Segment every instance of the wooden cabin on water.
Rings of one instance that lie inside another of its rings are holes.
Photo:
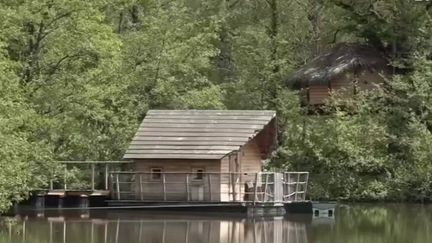
[[[330,96],[332,92],[339,91],[344,95],[351,96],[362,90],[370,90],[375,88],[384,82],[384,78],[392,73],[388,60],[383,53],[372,47],[365,45],[353,43],[342,43],[337,45],[332,49],[314,58],[308,63],[293,73],[286,81],[286,85],[291,88],[300,91],[301,99],[302,104],[315,106],[324,105],[326,101]]]
[[[266,210],[271,214],[275,212],[284,213],[286,205],[307,205],[300,208],[307,210],[310,204],[306,199],[307,184],[309,176],[309,172],[264,172],[262,163],[276,146],[277,134],[276,111],[222,110],[149,110],[146,115],[123,157],[123,161],[62,161],[65,172],[63,176],[52,178],[49,189],[37,192],[35,204],[37,208],[68,205],[79,197],[79,208],[90,208],[101,204],[110,208],[126,207],[155,208],[189,208],[194,207],[243,210],[253,214],[260,214]],[[80,169],[82,174],[89,173],[89,187],[75,187],[67,177],[67,169]]]
[[[262,162],[276,145],[277,128],[275,111],[227,110],[149,110],[125,154],[123,159],[133,161],[134,167],[134,174],[139,173],[139,179],[135,178],[134,196],[146,200],[177,201],[241,201],[245,200],[248,182],[252,189],[258,173],[262,172]],[[120,198],[125,196],[119,194]]]

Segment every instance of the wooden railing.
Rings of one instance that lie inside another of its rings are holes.
[[[251,202],[255,203],[270,202],[297,201],[302,201],[306,199],[306,193],[308,176],[308,172],[291,172],[279,173],[271,172],[249,173],[211,173],[167,172],[154,173],[146,172],[131,172],[117,171],[115,172],[110,172],[111,196],[114,200],[158,201],[205,201],[212,202],[216,201],[221,202]]]
[[[302,201],[306,200],[306,196],[307,188],[309,177],[309,173],[307,172],[287,172],[283,173],[283,183],[284,197],[283,201]]]
[[[49,191],[57,190],[68,191],[79,190],[83,191],[85,190],[89,191],[102,190],[109,190],[109,174],[110,170],[118,170],[121,166],[132,163],[132,161],[57,161],[63,168],[61,172],[51,178],[49,185]],[[70,176],[73,172],[74,169],[79,177],[80,176],[88,178],[87,180],[82,180],[79,187],[72,185],[72,180]]]

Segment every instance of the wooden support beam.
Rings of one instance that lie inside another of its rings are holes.
[[[258,174],[260,173],[255,173],[254,189],[253,204],[255,205],[257,200],[257,196],[258,182]]]
[[[291,187],[290,183],[291,183],[290,173],[286,173],[287,177],[287,183],[286,181],[287,189],[287,195],[291,195]]]
[[[67,188],[67,167],[65,164],[64,171],[64,179],[63,177],[64,181],[64,189],[66,192]]]
[[[94,191],[95,189],[95,164],[91,164],[91,190]]]
[[[110,179],[109,189],[111,197],[114,198],[113,192],[114,194],[114,187],[113,189],[114,181],[113,174],[111,174],[109,175]]]
[[[121,199],[120,190],[119,178],[119,174],[116,174],[116,186],[117,196],[117,200],[120,200]]]
[[[298,201],[298,196],[299,186],[300,182],[299,184],[300,180],[300,173],[297,173],[297,179],[296,188],[295,197],[295,201]]]
[[[190,199],[189,186],[189,174],[186,174],[186,187],[187,201],[191,200]]]
[[[142,202],[143,200],[143,183],[142,174],[140,174],[139,177],[139,188],[140,198]]]
[[[56,161],[62,164],[127,164],[134,163],[133,161]]]
[[[267,196],[268,182],[268,178],[269,174],[267,173],[266,172],[265,178],[264,191],[263,200],[264,202],[267,201]]]
[[[167,200],[166,191],[166,178],[164,173],[162,173],[162,178],[163,194],[163,200],[165,201]]]
[[[306,174],[305,182],[303,190],[304,191],[303,196],[303,200],[306,200],[306,195],[308,183],[309,178],[309,174],[308,172],[304,173]]]
[[[109,165],[107,164],[105,164],[105,190],[108,190],[109,188],[109,178],[108,180],[109,176]]]
[[[51,179],[49,185],[50,183],[49,188],[51,191],[54,190],[54,184],[53,179]]]
[[[209,193],[209,200],[212,201],[212,193],[211,178],[211,174],[207,174],[208,181]]]

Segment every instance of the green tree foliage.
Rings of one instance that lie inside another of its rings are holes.
[[[35,136],[35,132],[41,121],[35,111],[25,102],[25,98],[22,90],[19,85],[19,80],[14,71],[17,67],[16,63],[10,61],[6,59],[3,48],[0,52],[0,159],[0,210],[6,209],[11,206],[12,202],[16,202],[26,197],[31,189],[43,186],[46,182],[49,175],[45,171],[51,171],[52,165],[50,161],[51,155],[48,144],[40,140]],[[1,43],[0,47],[4,47]]]

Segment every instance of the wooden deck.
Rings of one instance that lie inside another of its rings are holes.
[[[144,209],[195,209],[202,208],[219,210],[223,208],[229,211],[246,211],[250,208],[278,208],[295,203],[307,202],[306,198],[307,186],[309,174],[305,172],[287,172],[279,173],[271,172],[249,173],[221,173],[203,172],[199,174],[187,172],[158,172],[157,176],[148,172],[118,171],[118,169],[126,169],[130,162],[120,161],[92,161],[74,162],[64,162],[65,174],[61,177],[53,178],[48,189],[43,189],[38,191],[35,204],[38,209],[50,208],[79,209],[139,208]],[[83,176],[87,172],[88,183],[75,184],[68,176],[68,170],[78,170]],[[109,169],[117,169],[113,172]]]

